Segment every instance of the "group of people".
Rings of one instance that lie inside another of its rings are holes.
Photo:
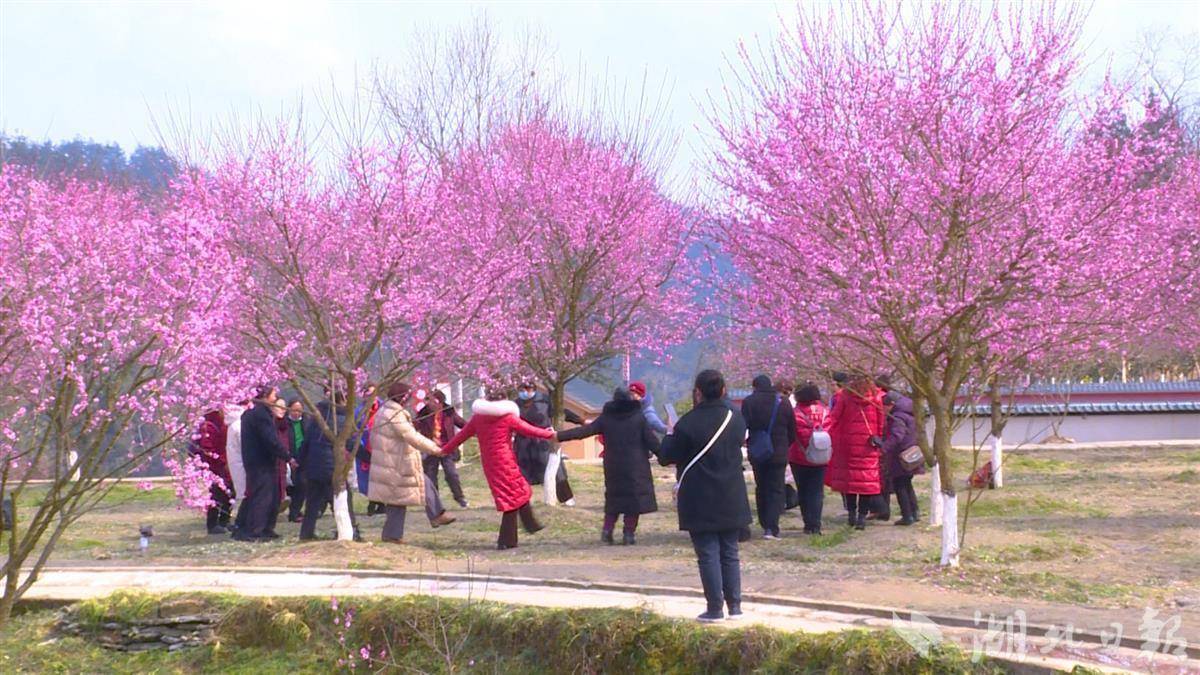
[[[615,528],[620,520],[622,544],[635,545],[639,517],[658,510],[651,461],[676,468],[675,495],[680,529],[690,532],[708,604],[704,622],[741,615],[738,543],[749,538],[752,519],[743,465],[747,458],[754,475],[755,509],[765,540],[781,538],[780,518],[788,506],[786,472],[791,471],[806,535],[820,535],[825,486],[841,493],[851,526],[863,530],[866,519],[890,520],[890,495],[895,493],[902,514],[896,525],[912,525],[919,517],[911,477],[924,469],[900,461],[900,453],[916,444],[912,401],[890,387],[887,379],[835,373],[834,391],[827,405],[817,385],[808,382],[794,389],[762,374],[753,380],[753,391],[736,409],[729,400],[723,375],[708,369],[697,376],[693,390],[694,407],[670,428],[660,419],[643,382],[618,388],[593,421],[568,416],[574,427],[555,431],[549,399],[526,383],[514,399],[500,387],[473,403],[471,417],[465,420],[438,389],[419,400],[408,383],[391,384],[382,400],[371,395],[353,412],[337,392],[317,405],[316,415],[306,416],[298,400],[286,405],[273,387],[264,387],[252,401],[204,416],[194,450],[224,483],[215,485],[206,524],[213,535],[232,530],[235,539],[258,541],[276,538],[275,524],[290,489],[289,519],[301,522],[300,539],[314,539],[316,521],[331,504],[334,491],[333,431],[344,428],[351,414],[363,432],[340,450],[355,461],[360,491],[371,501],[368,513],[384,513],[381,541],[402,544],[408,507],[420,506],[435,529],[456,522],[444,507],[437,485],[440,472],[458,505],[468,507],[456,466],[459,449],[470,438],[478,439],[481,469],[501,518],[496,548],[503,550],[518,546],[518,525],[531,534],[543,529],[532,508],[533,485],[542,483],[547,504],[574,503],[556,443],[599,435],[603,445],[604,517],[599,536],[604,544],[616,544]],[[231,523],[231,503],[239,505]]]
[[[766,540],[780,538],[779,520],[786,507],[786,470],[791,470],[805,534],[821,535],[825,486],[841,494],[851,528],[864,529],[868,519],[891,521],[891,495],[895,495],[902,515],[894,525],[909,526],[920,520],[919,508],[912,482],[914,476],[925,472],[922,464],[902,462],[902,453],[916,446],[917,432],[912,399],[893,389],[888,376],[871,377],[865,374],[833,373],[833,392],[827,405],[818,386],[809,381],[794,389],[784,382],[774,386],[766,374],[754,378],[753,392],[742,401],[741,411],[751,436],[757,431],[769,436],[772,452],[758,459],[749,457],[755,480],[755,498],[758,520]]]

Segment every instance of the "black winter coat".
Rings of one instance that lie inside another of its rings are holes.
[[[321,429],[320,424],[314,417],[308,421],[304,434],[304,440],[298,453],[298,460],[301,471],[306,479],[321,482],[331,482],[333,478],[334,459],[332,442]],[[317,404],[319,413],[331,429],[344,429],[346,422],[345,407],[337,409],[336,418],[329,401],[322,401]],[[350,451],[353,444],[352,439],[348,439],[346,451]]]
[[[780,401],[771,434],[774,451],[770,464],[775,465],[786,465],[789,449],[796,440],[796,426],[793,408],[789,401],[774,390],[767,378],[756,378],[754,392],[744,399],[741,405],[742,416],[749,431],[766,430],[770,426],[772,410],[778,397]]]
[[[521,473],[530,485],[539,485],[543,483],[548,455],[553,448],[551,443],[547,440],[522,436],[518,434],[514,439],[514,450]],[[535,426],[545,428],[551,427],[552,423],[553,411],[549,397],[541,392],[537,392],[531,399],[517,398],[515,402],[520,412],[521,419]],[[565,413],[565,420],[570,423],[583,425],[584,420],[568,409]]]
[[[264,469],[277,470],[276,460],[280,460],[285,462],[291,459],[289,450],[281,441],[278,431],[277,421],[268,405],[257,400],[253,407],[242,414],[241,421],[241,445],[243,466],[247,469]]]
[[[671,434],[664,438],[659,454],[660,464],[675,466],[677,479],[691,460],[699,453],[713,436],[728,412],[733,413],[729,424],[707,453],[695,463],[682,479],[678,493],[678,515],[680,529],[691,532],[720,532],[745,528],[751,523],[751,515],[743,472],[742,444],[747,430],[742,415],[723,400],[702,402],[678,420]]]
[[[558,441],[576,440],[600,434],[604,437],[605,514],[642,514],[657,511],[657,505],[649,458],[659,450],[660,442],[645,419],[640,402],[627,398],[612,400],[605,404],[602,414],[591,423],[568,430],[558,432]]]

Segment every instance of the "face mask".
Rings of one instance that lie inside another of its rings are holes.
[[[518,397],[522,400],[528,400],[534,398],[534,392],[522,391],[518,393]]]

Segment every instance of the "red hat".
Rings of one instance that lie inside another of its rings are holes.
[[[645,397],[647,389],[644,383],[640,381],[635,381],[630,383],[629,388],[630,392],[640,397]]]

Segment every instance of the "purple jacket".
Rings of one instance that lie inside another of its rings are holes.
[[[885,480],[908,475],[917,475],[925,473],[923,465],[911,473],[905,470],[899,458],[901,452],[917,444],[916,425],[912,399],[900,395],[889,415],[883,447],[883,465]]]

